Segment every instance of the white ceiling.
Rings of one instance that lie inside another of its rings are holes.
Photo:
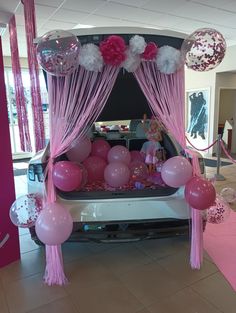
[[[49,30],[58,29],[69,29],[83,27],[87,25],[96,26],[134,26],[173,30],[186,33],[190,33],[198,28],[209,27],[219,30],[224,36],[228,45],[232,45],[236,44],[236,0],[35,0],[36,10],[37,28],[39,37]],[[23,6],[19,0],[0,0],[0,11],[10,12],[15,13],[16,17],[19,47],[21,57],[26,57],[26,46],[24,26]],[[3,45],[4,55],[10,55],[9,39],[8,30],[3,36]]]

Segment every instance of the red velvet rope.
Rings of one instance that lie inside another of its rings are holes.
[[[221,146],[222,148],[227,157],[234,163],[236,163],[236,160],[235,160],[231,157],[224,144],[224,141],[222,139],[220,140]]]
[[[186,136],[186,138],[187,142],[195,149],[199,151],[205,151],[211,148],[217,141],[217,139],[209,146],[203,149],[196,148],[189,140]]]

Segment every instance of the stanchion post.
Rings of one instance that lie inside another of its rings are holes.
[[[221,158],[221,134],[218,134],[217,143],[217,174],[216,172],[215,177],[216,181],[224,181],[225,179],[225,177],[221,174],[220,174]]]

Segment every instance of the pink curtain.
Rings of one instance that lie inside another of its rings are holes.
[[[119,71],[118,67],[104,66],[102,72],[90,72],[79,66],[77,70],[70,75],[65,77],[57,77],[48,75],[48,85],[50,116],[50,157],[47,170],[47,201],[52,202],[56,201],[56,195],[54,186],[52,180],[52,169],[55,158],[69,150],[70,147],[74,140],[81,138],[85,135],[88,130],[98,117],[104,107],[116,80]],[[45,277],[46,283],[50,285],[57,284],[61,285],[66,282],[66,278],[64,274],[62,261],[61,246],[46,246],[46,255],[47,263]]]
[[[182,68],[173,74],[163,74],[158,69],[155,62],[142,62],[141,66],[136,71],[134,74],[142,90],[148,101],[151,108],[156,116],[158,116],[166,128],[186,151],[185,127],[185,99],[184,72],[184,68]],[[190,261],[192,268],[199,269],[202,262],[203,240],[203,229],[201,212],[192,208],[192,223],[191,252]],[[196,175],[200,175],[198,160],[196,155],[189,150],[187,152],[192,154],[194,174]]]
[[[16,28],[15,15],[13,15],[10,20],[9,25],[10,41],[11,55],[12,69],[14,80],[15,94],[17,114],[21,148],[22,151],[32,151],[29,129],[28,119],[25,100],[24,94],[24,90],[22,80],[20,63],[19,58],[18,44],[17,37],[17,32]]]
[[[24,5],[25,26],[27,43],[27,50],[29,70],[30,75],[31,89],[31,93],[33,113],[34,127],[35,143],[35,147],[36,151],[43,149],[45,146],[45,140],[44,125],[42,105],[41,97],[40,92],[39,73],[37,60],[36,53],[36,49],[33,42],[36,36],[36,30],[35,11],[34,0],[21,0]]]

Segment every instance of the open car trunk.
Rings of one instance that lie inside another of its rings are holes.
[[[69,192],[64,192],[57,190],[58,195],[62,198],[66,200],[91,200],[114,199],[148,197],[158,197],[169,196],[175,193],[178,189],[166,186],[160,178],[157,182],[149,185],[142,189],[137,189],[134,184],[130,184],[127,186],[116,188],[105,188],[103,182],[99,182],[96,187],[91,187],[90,185],[86,185],[82,190]],[[127,147],[130,151],[134,150],[138,150],[140,151],[143,144],[148,139],[140,138],[130,138],[128,139],[124,138],[117,139],[107,140],[111,146],[119,145],[123,145]],[[167,159],[174,156],[178,155],[178,152],[174,144],[169,136],[165,132],[163,135],[163,140],[161,144],[165,151],[166,157]],[[66,159],[65,154],[59,159],[61,160]]]

